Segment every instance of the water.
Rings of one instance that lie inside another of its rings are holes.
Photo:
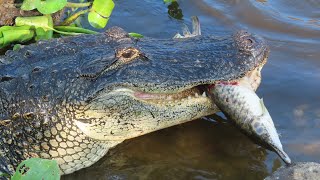
[[[108,25],[109,27],[117,25],[122,27],[129,32],[137,32],[146,36],[162,38],[171,38],[176,33],[180,31],[183,23],[190,24],[190,17],[195,15],[199,17],[202,27],[203,34],[211,34],[220,35],[239,29],[246,29],[262,36],[268,41],[271,49],[269,60],[262,72],[263,80],[257,94],[264,98],[264,102],[273,118],[285,150],[289,154],[293,161],[311,161],[320,162],[320,97],[319,92],[320,70],[320,0],[228,0],[179,0],[179,7],[182,11],[183,17],[179,20],[169,16],[167,7],[161,0],[157,1],[146,0],[142,1],[126,1],[120,0],[115,2],[116,7]],[[224,123],[215,123],[199,119],[195,121],[180,125],[126,141],[115,148],[96,164],[88,168],[63,177],[63,179],[199,179],[262,179],[278,168],[283,164],[276,154],[266,150],[256,145],[232,126]]]

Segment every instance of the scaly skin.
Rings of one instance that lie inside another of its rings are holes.
[[[217,83],[209,89],[211,93],[212,91],[212,96],[215,103],[224,114],[231,120],[244,132],[248,135],[254,137],[259,140],[262,144],[267,146],[270,149],[274,151],[282,158],[285,163],[290,164],[291,161],[288,155],[284,152],[277,132],[273,122],[269,113],[264,105],[263,101],[258,97],[254,91],[255,87],[252,87],[250,82],[249,84],[246,79],[245,79],[231,83],[229,82],[221,82]]]
[[[12,173],[14,169],[22,160],[32,157],[37,157],[57,160],[62,174],[67,174],[89,166],[96,162],[111,148],[125,140],[215,113],[219,110],[206,91],[208,85],[218,81],[237,80],[247,76],[253,70],[260,67],[265,63],[268,53],[268,47],[261,38],[243,31],[225,37],[203,36],[180,40],[174,39],[161,39],[143,38],[138,41],[131,39],[125,31],[115,26],[104,33],[96,35],[86,35],[75,37],[69,37],[40,42],[26,46],[17,51],[10,51],[0,58],[0,171]]]

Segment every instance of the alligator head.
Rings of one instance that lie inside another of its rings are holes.
[[[218,81],[234,81],[247,78],[251,84],[252,88],[256,89],[260,82],[260,71],[267,58],[268,52],[267,46],[261,38],[246,32],[241,31],[225,37],[203,36],[181,39],[160,39],[144,38],[137,40],[130,38],[126,32],[120,28],[114,27],[103,33],[96,35],[87,35],[57,39],[26,46],[16,52],[8,52],[0,61],[5,63],[0,66],[0,118],[2,118],[0,129],[1,136],[0,140],[2,159],[5,164],[0,171],[12,172],[12,167],[17,165],[21,160],[32,157],[38,157],[58,160],[62,173],[67,174],[91,165],[99,159],[112,147],[124,140],[205,116],[216,113],[218,109],[208,93],[208,87]]]

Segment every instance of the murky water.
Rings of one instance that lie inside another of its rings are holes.
[[[161,1],[142,0],[138,1],[118,0],[113,14],[108,26],[120,26],[129,32],[137,32],[150,37],[170,38],[181,29],[183,23],[190,24],[190,16],[198,15],[201,22],[203,34],[224,34],[239,29],[246,29],[262,36],[267,40],[271,48],[271,54],[268,62],[262,71],[263,81],[257,93],[262,97],[273,118],[283,144],[284,148],[294,161],[311,161],[320,162],[320,20],[320,0],[220,0],[180,0],[178,8],[182,9],[182,14],[175,14],[180,20],[169,17],[167,6]],[[197,120],[192,122],[153,133],[124,142],[111,151],[101,160],[91,167],[63,177],[63,179],[262,179],[280,166],[282,162],[275,154],[256,145],[230,125],[223,123],[216,123],[203,120]]]

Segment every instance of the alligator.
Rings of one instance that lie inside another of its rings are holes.
[[[259,86],[261,78],[260,73],[261,68],[267,61],[269,50],[264,40],[258,36],[242,30],[229,35],[219,37],[211,35],[205,35],[171,39],[155,39],[145,37],[139,40],[130,37],[124,30],[118,27],[114,27],[96,35],[82,35],[75,37],[65,37],[27,45],[16,51],[9,51],[0,59],[0,171],[11,174],[20,162],[28,158],[37,157],[57,160],[62,174],[68,174],[92,165],[105,155],[109,149],[126,140],[165,128],[207,116],[220,111],[211,97],[209,86],[217,82],[248,80],[253,90]]]

